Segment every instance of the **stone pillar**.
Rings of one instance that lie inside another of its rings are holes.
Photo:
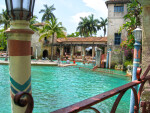
[[[92,46],[92,59],[95,55],[95,46]]]
[[[34,33],[33,31],[29,29],[29,22],[24,20],[17,20],[15,21],[11,21],[10,28],[11,29],[6,30],[6,32],[8,36],[8,43],[9,57],[9,61],[10,81],[10,92],[11,98],[12,112],[15,113],[24,113],[26,109],[26,107],[22,107],[18,106],[14,103],[14,97],[17,93],[22,92],[26,92],[31,94],[31,38],[33,33]]]
[[[96,48],[96,67],[97,65],[100,69],[101,63],[101,58],[102,50],[98,48]]]
[[[60,61],[63,57],[64,49],[64,46],[60,46]]]
[[[137,0],[142,4],[143,10],[143,14],[142,25],[143,23],[142,28],[143,26],[142,30],[143,32],[142,41],[142,72],[146,72],[145,71],[148,66],[149,64],[150,66],[150,0]],[[142,100],[145,101],[150,100],[150,88],[148,84],[146,84],[144,90],[142,94]]]
[[[104,54],[107,54],[107,47],[104,47]]]
[[[86,47],[82,46],[82,61],[84,61],[85,57],[85,48]]]
[[[71,60],[73,60],[74,56],[74,48],[76,47],[72,46],[71,47]]]

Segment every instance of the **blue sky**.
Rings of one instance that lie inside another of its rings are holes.
[[[54,12],[54,13],[58,19],[59,22],[60,20],[65,28],[66,26],[67,32],[67,34],[70,34],[76,31],[76,29],[80,20],[81,15],[83,17],[87,16],[91,14],[94,14],[94,17],[98,19],[100,19],[100,17],[107,18],[108,11],[106,6],[105,4],[105,0],[35,0],[34,15],[36,15],[38,17],[38,21],[41,21],[42,13],[40,15],[39,12],[42,9],[44,9],[43,5],[46,4],[49,6],[54,4],[54,6],[56,9]],[[1,13],[2,9],[5,9],[5,0],[0,0],[1,1],[0,7],[0,11]],[[97,35],[98,36],[104,35],[103,34],[103,32],[101,31],[99,31]]]

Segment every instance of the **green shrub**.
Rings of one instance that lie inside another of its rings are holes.
[[[115,69],[115,65],[117,65],[117,62],[112,61],[111,64],[111,69]]]
[[[126,70],[127,68],[128,65],[133,65],[133,61],[129,60],[127,60],[124,62],[124,66]]]

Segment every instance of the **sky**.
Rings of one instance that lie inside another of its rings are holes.
[[[107,18],[108,12],[107,8],[105,4],[105,1],[107,0],[35,0],[35,5],[33,14],[37,16],[38,17],[38,21],[41,22],[42,13],[40,13],[38,12],[42,9],[44,9],[44,6],[42,5],[47,4],[49,6],[53,5],[54,3],[54,7],[57,9],[53,12],[60,23],[61,21],[63,25],[67,30],[67,34],[70,34],[76,32],[76,29],[80,20],[80,17],[84,17],[89,15],[94,14],[94,18],[96,19],[100,19],[100,17]],[[2,9],[6,9],[5,6],[5,0],[0,0],[0,14],[2,10]],[[101,36],[103,35],[103,31],[102,30],[97,33],[97,36]]]

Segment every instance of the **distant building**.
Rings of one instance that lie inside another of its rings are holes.
[[[121,42],[125,40],[126,38],[127,40],[127,31],[125,30],[123,30],[120,34],[119,31],[120,28],[125,22],[123,17],[127,14],[127,3],[131,2],[129,1],[131,0],[108,0],[107,2],[106,0],[106,4],[108,9],[108,26],[107,41],[108,41],[107,44],[107,48],[108,50],[111,44],[112,46],[111,45],[112,49],[112,63],[118,63],[122,64],[123,62],[122,63],[124,56],[124,55],[120,50],[120,46]]]

